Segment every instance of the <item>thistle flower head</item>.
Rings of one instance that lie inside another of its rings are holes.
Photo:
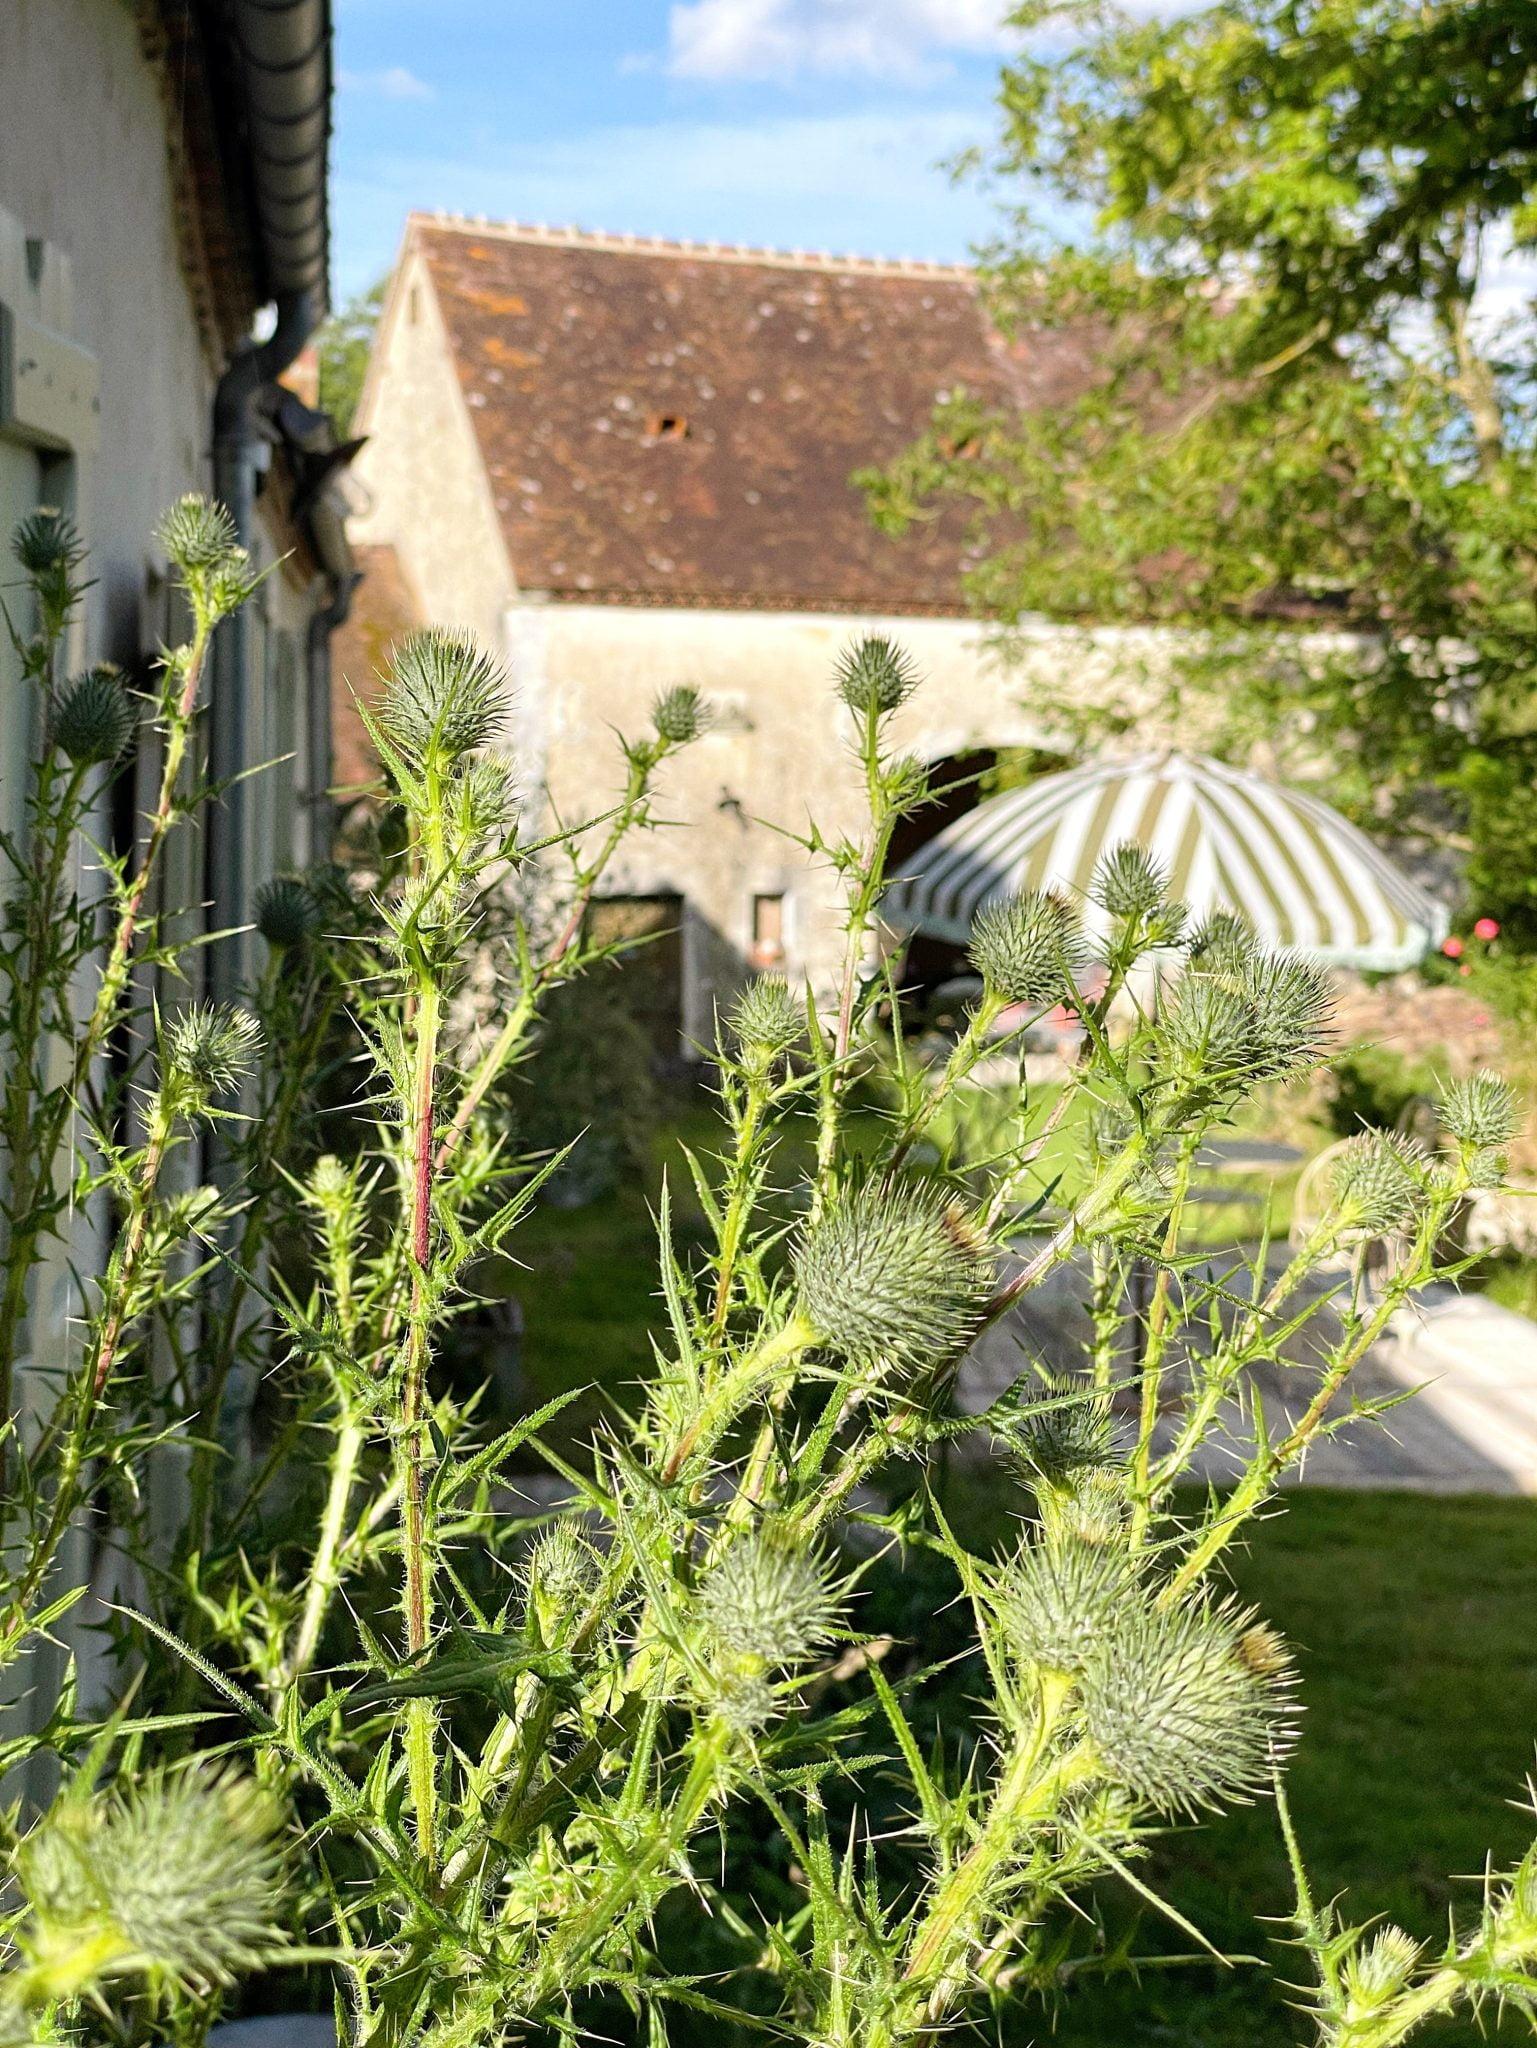
[[[857,715],[882,716],[897,710],[918,687],[919,677],[909,658],[886,636],[870,635],[856,643],[841,654],[835,676],[835,687],[844,704]]]
[[[1483,1070],[1465,1078],[1449,1082],[1444,1088],[1440,1109],[1441,1120],[1448,1133],[1460,1143],[1480,1151],[1499,1152],[1514,1138],[1521,1125],[1521,1113],[1513,1088],[1499,1075]]]
[[[1365,1131],[1347,1141],[1337,1156],[1332,1175],[1333,1193],[1338,1219],[1347,1230],[1373,1236],[1386,1235],[1403,1229],[1412,1221],[1424,1198],[1424,1177],[1428,1163],[1422,1151],[1409,1140],[1387,1132]]]
[[[1169,894],[1169,878],[1166,870],[1136,841],[1123,841],[1108,849],[1094,871],[1089,894],[1110,916],[1134,925],[1150,918],[1166,904]]]
[[[16,524],[11,534],[11,551],[20,568],[29,578],[43,580],[68,579],[83,560],[85,551],[74,523],[58,508],[42,507],[27,515]]]
[[[1111,1777],[1142,1803],[1165,1812],[1191,1811],[1252,1793],[1263,1786],[1291,1736],[1291,1668],[1283,1647],[1269,1630],[1255,1628],[1251,1616],[1203,1601],[1172,1607],[1137,1602],[1094,1645],[1081,1671],[1080,1692],[1085,1735]]]
[[[53,708],[51,737],[54,744],[78,767],[114,764],[123,756],[132,738],[137,720],[134,705],[114,664],[102,663],[88,669],[65,684]]]
[[[580,1616],[601,1578],[602,1563],[593,1545],[570,1524],[562,1521],[537,1539],[529,1551],[522,1567],[529,1612],[546,1641],[554,1640],[567,1631]]]
[[[1241,984],[1252,1009],[1256,1077],[1263,1079],[1283,1079],[1314,1066],[1327,1042],[1334,1011],[1334,995],[1327,971],[1290,953],[1252,954],[1241,975]]]
[[[227,1005],[201,1004],[189,1007],[176,1016],[165,1031],[162,1057],[168,1084],[178,1086],[186,1096],[188,1110],[194,1110],[215,1096],[236,1089],[253,1067],[261,1049],[262,1035],[256,1019],[246,1012]]]
[[[278,876],[264,883],[257,892],[255,906],[255,923],[260,936],[276,951],[302,948],[316,935],[322,922],[321,905],[306,881],[299,876]]]
[[[488,757],[472,761],[455,780],[454,790],[461,833],[466,843],[473,845],[483,840],[504,835],[512,822],[516,806],[515,776],[511,763],[501,759]]]
[[[777,1716],[780,1704],[772,1682],[760,1671],[737,1668],[730,1671],[717,1680],[712,1690],[710,1705],[717,1718],[736,1734],[747,1738],[757,1734]]]
[[[1107,1545],[1122,1539],[1130,1512],[1125,1468],[1119,1464],[1108,1463],[1081,1469],[1054,1485],[1039,1487],[1037,1502],[1043,1530],[1055,1541],[1078,1539],[1092,1544]]]
[[[507,689],[505,673],[468,635],[434,627],[410,633],[397,644],[378,710],[379,722],[388,738],[413,760],[443,766],[485,745],[499,726]]]
[[[998,1585],[999,1615],[1009,1640],[1023,1662],[1038,1669],[1067,1674],[1079,1672],[1102,1639],[1113,1634],[1129,1599],[1137,1601],[1136,1575],[1128,1553],[1118,1541],[1099,1543],[1079,1537],[1050,1542],[1035,1538],[1028,1540],[1008,1563]]]
[[[1084,962],[1085,947],[1081,921],[1074,907],[1058,894],[1032,890],[984,906],[974,920],[969,956],[989,992],[1007,1002],[1039,1007],[1074,996],[1074,972]]]
[[[1084,1471],[1108,1465],[1114,1458],[1114,1431],[1108,1395],[1079,1377],[1063,1375],[1047,1377],[1037,1400],[1010,1419],[1008,1440],[1031,1475],[1050,1485],[1060,1485]]]
[[[124,1794],[92,1800],[64,1798],[46,1815],[19,1851],[19,1874],[35,1925],[28,1944],[52,1954],[94,1943],[112,1975],[132,1969],[153,1973],[188,1990],[205,1991],[270,1958],[281,1946],[280,1810],[270,1794],[236,1775],[192,1768],[145,1778]]]
[[[1179,978],[1164,1007],[1160,1028],[1177,1072],[1188,1078],[1210,1079],[1246,1076],[1252,1072],[1258,1055],[1254,1011],[1241,990],[1225,975],[1186,972]]]
[[[1346,1958],[1340,1975],[1352,2017],[1365,2017],[1391,2002],[1407,1986],[1420,1960],[1420,1945],[1402,1929],[1389,1923],[1380,1928]]]
[[[1256,940],[1252,929],[1245,919],[1233,912],[1218,910],[1211,913],[1190,931],[1187,941],[1190,964],[1208,972],[1241,972],[1256,950]]]
[[[802,1039],[805,1018],[784,976],[760,975],[745,985],[728,1014],[728,1032],[744,1067],[756,1074],[768,1073]]]
[[[221,567],[241,551],[234,519],[224,506],[198,493],[184,494],[161,518],[155,535],[163,551],[187,579]]]
[[[838,1602],[823,1558],[814,1550],[794,1545],[771,1530],[761,1530],[735,1540],[705,1576],[698,1593],[698,1612],[710,1639],[721,1651],[774,1669],[806,1660],[830,1640],[837,1623]]]
[[[658,739],[669,746],[680,747],[689,744],[705,730],[709,722],[709,710],[697,688],[686,684],[673,687],[658,695],[653,705],[652,722]]]
[[[888,1189],[870,1183],[829,1208],[809,1227],[796,1252],[795,1269],[801,1308],[822,1343],[857,1366],[915,1369],[949,1359],[967,1343],[992,1277],[992,1263],[957,1228],[941,1197],[911,1183]]]

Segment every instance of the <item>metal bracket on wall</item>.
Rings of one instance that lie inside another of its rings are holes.
[[[99,441],[99,384],[96,360],[90,352],[0,302],[0,428],[37,444],[82,455],[93,453]]]

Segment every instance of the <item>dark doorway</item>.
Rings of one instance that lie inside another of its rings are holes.
[[[624,942],[632,947],[617,961],[623,1004],[646,1035],[658,1067],[670,1068],[680,1054],[683,1025],[683,898],[678,894],[606,896],[594,901],[589,916],[589,932],[593,943],[604,946]]]

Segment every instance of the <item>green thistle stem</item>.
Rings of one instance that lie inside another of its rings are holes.
[[[411,1289],[401,1413],[402,1544],[404,1559],[403,1611],[408,1655],[415,1658],[427,1650],[431,1632],[433,1565],[426,1514],[427,1417],[427,1378],[430,1361],[430,1287],[435,1146],[434,1115],[436,1065],[441,1018],[441,996],[434,979],[424,975],[417,991],[415,1076],[409,1210]],[[412,1698],[406,1705],[408,1772],[420,1853],[429,1865],[435,1860],[436,1769],[434,1752],[435,1704],[428,1698]]]
[[[282,1667],[283,1683],[290,1684],[307,1673],[314,1659],[333,1597],[341,1581],[341,1550],[360,1460],[367,1434],[359,1422],[349,1417],[335,1433],[327,1490],[314,1561],[310,1569],[299,1627]]]
[[[663,1485],[673,1484],[690,1458],[711,1448],[775,1374],[816,1343],[818,1334],[803,1317],[794,1316],[736,1361],[714,1391],[701,1403],[695,1415],[675,1441],[662,1466],[661,1478]]]
[[[911,1940],[903,1973],[906,1995],[894,2039],[926,2030],[941,2017],[967,1976],[967,1960],[985,1922],[989,1900],[1000,1875],[1017,1857],[1024,1839],[1056,1810],[1065,1792],[1095,1775],[1099,1767],[1090,1748],[1081,1744],[1053,1762],[1048,1753],[1071,1691],[1071,1681],[1058,1674],[1043,1675],[1037,1715],[1031,1733],[1010,1760],[1000,1780],[981,1833],[968,1852],[938,1886]]]

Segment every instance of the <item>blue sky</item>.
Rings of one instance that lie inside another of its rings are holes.
[[[338,83],[334,172],[334,292],[340,301],[389,268],[407,210],[414,207],[651,234],[958,260],[988,233],[994,209],[982,189],[950,181],[941,162],[990,137],[1001,50],[998,0],[618,0],[338,0]]]

